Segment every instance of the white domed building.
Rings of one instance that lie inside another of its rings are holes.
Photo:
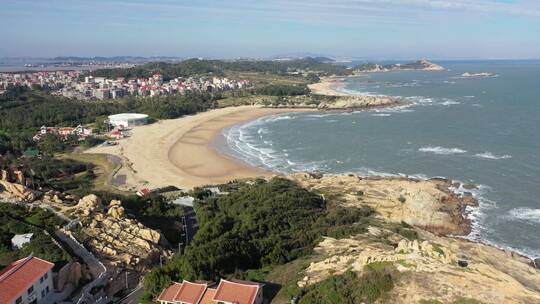
[[[126,128],[135,126],[144,125],[148,123],[148,115],[144,114],[132,113],[122,113],[120,114],[111,115],[107,118],[109,118],[109,124],[115,127],[121,127]]]

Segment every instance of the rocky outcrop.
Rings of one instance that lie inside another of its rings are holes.
[[[119,219],[123,217],[124,217],[125,211],[121,204],[121,202],[117,200],[112,200],[109,205],[107,214],[113,218],[115,219]]]
[[[438,234],[467,235],[470,231],[470,222],[462,215],[466,205],[475,205],[477,200],[470,196],[466,198],[450,191],[451,181],[441,179],[421,180],[417,179],[394,177],[369,177],[363,178],[355,175],[341,176],[325,176],[321,178],[314,178],[306,172],[290,175],[290,178],[297,181],[305,188],[334,197],[336,201],[345,207],[357,207],[368,206],[374,209],[379,217],[391,222],[399,223],[403,222]]]
[[[81,221],[84,231],[90,238],[88,242],[91,247],[97,252],[104,256],[113,265],[123,265],[134,268],[143,269],[154,261],[161,254],[168,254],[161,247],[166,241],[158,231],[146,227],[135,220],[126,217],[124,208],[120,200],[112,200],[106,209],[95,195],[89,195],[81,199],[78,204],[74,207],[74,211]]]
[[[362,109],[378,107],[385,107],[397,105],[404,103],[400,99],[392,97],[386,96],[336,96],[335,100],[329,101],[323,101],[318,105],[318,109],[325,110],[331,110],[354,109]]]
[[[103,205],[102,205],[100,200],[96,195],[92,194],[90,194],[80,199],[76,207],[84,217],[89,217],[92,213],[102,211],[103,209]]]
[[[324,238],[315,249],[316,254],[298,282],[298,286],[302,288],[321,281],[331,276],[341,274],[348,270],[362,274],[366,265],[379,262],[391,263],[407,279],[395,287],[386,298],[385,303],[419,303],[430,300],[434,302],[451,303],[460,298],[473,298],[482,303],[540,303],[540,271],[531,266],[527,259],[489,246],[464,240],[437,236],[417,229],[419,240],[407,240],[385,229],[371,226],[367,233],[343,239]]]
[[[35,200],[39,194],[39,192],[32,190],[28,188],[22,184],[9,182],[8,181],[0,180],[0,197],[12,199],[20,200],[24,202],[31,202]]]

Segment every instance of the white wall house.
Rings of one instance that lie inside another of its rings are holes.
[[[17,261],[0,271],[0,304],[53,304],[50,296],[53,292],[53,285],[52,270],[54,264],[44,260],[31,256]]]

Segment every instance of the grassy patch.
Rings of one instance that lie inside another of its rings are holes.
[[[94,178],[91,190],[96,191],[104,191],[111,192],[119,194],[126,194],[126,192],[121,191],[113,187],[108,185],[107,180],[110,175],[120,166],[110,161],[109,160],[106,154],[93,154],[80,153],[76,154],[64,154],[58,157],[61,159],[69,159],[94,165]]]

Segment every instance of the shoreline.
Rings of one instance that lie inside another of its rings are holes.
[[[226,145],[223,138],[219,138],[223,129],[235,125],[248,122],[262,117],[285,113],[298,112],[317,111],[317,108],[267,108],[259,106],[240,106],[236,107],[217,109],[175,119],[160,121],[154,124],[134,128],[132,137],[119,141],[119,145],[115,147],[103,147],[93,148],[84,153],[104,153],[120,156],[129,166],[135,178],[128,177],[126,182],[131,189],[136,191],[142,188],[156,188],[172,185],[182,189],[190,189],[194,187],[203,185],[225,183],[231,180],[258,177],[268,178],[280,174],[267,169],[257,168],[242,160],[224,152],[219,146]],[[466,239],[472,242],[477,242],[503,250],[508,250],[533,261],[537,257],[530,256],[513,248],[509,248],[478,239],[469,238],[470,232],[449,236]],[[345,77],[334,77],[329,80],[321,80],[317,93],[323,92],[327,94],[333,93]],[[466,222],[468,232],[474,227],[474,222],[463,205],[460,214]],[[341,96],[350,97],[355,95],[338,92]],[[136,147],[146,145],[149,149],[141,149]]]
[[[244,162],[222,153],[214,146],[223,129],[238,124],[250,121],[262,117],[284,113],[316,111],[313,109],[275,108],[266,108],[258,106],[240,106],[225,108],[215,109],[189,116],[173,119],[159,121],[153,124],[133,127],[130,137],[120,140],[116,146],[100,146],[89,149],[84,153],[98,153],[115,155],[123,159],[125,172],[118,172],[116,178],[120,177],[125,181],[122,187],[129,191],[136,191],[142,188],[158,188],[172,185],[184,190],[203,185],[224,183],[236,179],[263,177],[270,177],[276,174],[268,170],[253,167]]]
[[[346,93],[339,91],[339,88],[343,88],[345,80],[355,76],[339,76],[337,77],[321,77],[319,82],[313,84],[309,84],[308,87],[311,90],[312,94],[318,95],[333,96],[347,97],[356,96],[361,96],[360,94],[356,94]]]

